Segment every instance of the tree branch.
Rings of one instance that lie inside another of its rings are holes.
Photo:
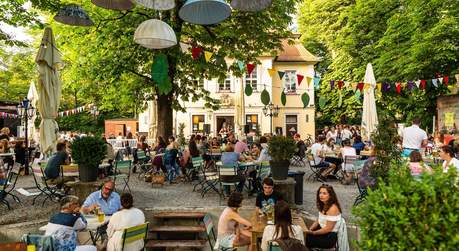
[[[154,80],[152,78],[139,73],[131,69],[127,68],[123,66],[122,67],[122,68],[138,76],[146,79],[150,81]]]

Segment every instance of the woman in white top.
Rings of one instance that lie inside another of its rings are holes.
[[[448,145],[445,145],[440,148],[439,156],[444,161],[442,165],[444,174],[445,172],[446,174],[451,166],[452,166],[456,168],[459,174],[459,160],[455,158],[455,155],[452,147]]]
[[[343,160],[342,168],[345,172],[345,176],[343,182],[343,184],[350,184],[352,180],[354,173],[354,166],[351,161],[352,156],[355,160],[357,157],[356,149],[351,146],[351,142],[350,139],[346,139],[342,142],[343,146],[340,150],[340,156]],[[346,157],[350,157],[347,160]]]
[[[281,200],[277,202],[274,208],[275,217],[274,218],[275,225],[267,225],[263,232],[263,236],[261,246],[262,250],[265,251],[269,250],[269,241],[273,241],[277,239],[285,239],[292,238],[300,240],[303,245],[304,243],[304,237],[303,232],[300,226],[292,224],[292,219],[291,212],[289,206],[287,202]]]
[[[120,198],[122,207],[121,210],[113,214],[109,222],[107,229],[108,240],[107,247],[107,251],[135,251],[142,250],[144,246],[144,240],[142,239],[127,244],[126,243],[123,250],[122,246],[122,237],[124,229],[136,226],[145,223],[145,217],[143,212],[138,209],[133,207],[133,196],[129,193],[123,193]]]
[[[341,209],[335,192],[332,186],[325,184],[321,185],[317,192],[316,204],[319,211],[319,216],[318,220],[311,225],[310,229],[307,233],[306,240],[306,245],[309,249],[314,248],[319,248],[326,249],[335,247],[337,240],[337,234],[339,226],[340,225],[336,223],[341,220]]]

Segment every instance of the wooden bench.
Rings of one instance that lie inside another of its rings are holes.
[[[207,240],[150,240],[146,243],[145,247],[148,248],[202,248],[207,245]]]
[[[184,211],[180,212],[164,212],[154,213],[153,216],[154,218],[169,219],[202,219],[207,214],[204,212],[189,212]]]

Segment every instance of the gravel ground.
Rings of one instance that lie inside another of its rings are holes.
[[[207,207],[224,206],[225,202],[218,197],[215,192],[210,192],[202,199],[200,193],[192,191],[193,185],[189,183],[182,183],[170,185],[165,185],[161,187],[153,187],[149,184],[138,180],[137,175],[131,176],[130,185],[136,207],[140,208],[197,207]],[[10,203],[12,209],[8,210],[2,203],[0,206],[0,225],[30,221],[31,220],[48,219],[52,213],[57,211],[59,203],[47,201],[44,206],[41,206],[42,199],[32,206],[32,197],[26,197],[15,192],[19,196],[21,203],[14,202],[11,197],[7,199]],[[343,211],[343,214],[347,221],[352,221],[351,211],[353,202],[358,193],[355,185],[347,186],[342,185],[335,180],[327,182],[334,187]],[[299,207],[312,215],[317,215],[317,211],[315,203],[316,192],[321,183],[308,181],[306,179],[310,172],[308,167],[292,167],[291,170],[301,170],[306,172],[304,179],[303,205]],[[31,175],[19,177],[16,188],[34,186],[33,177]],[[243,206],[254,206],[256,198],[252,196],[244,200]],[[118,189],[122,189],[121,183]]]

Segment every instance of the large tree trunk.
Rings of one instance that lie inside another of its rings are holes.
[[[158,115],[157,120],[158,118],[157,125],[158,123],[157,132],[157,136],[162,136],[166,141],[167,143],[167,137],[173,135],[173,118],[172,99],[172,95],[170,94],[168,95],[160,95],[158,96],[157,105],[157,109]]]

